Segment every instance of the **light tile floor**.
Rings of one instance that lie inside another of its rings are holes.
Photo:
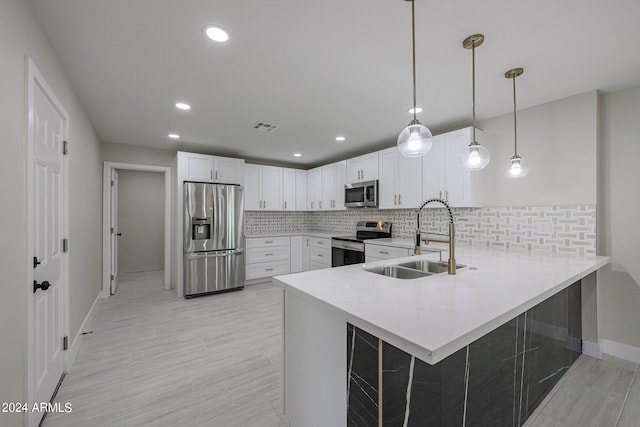
[[[116,295],[99,303],[93,320],[72,369],[65,379],[56,398],[58,402],[72,404],[73,412],[69,414],[49,414],[43,423],[44,427],[105,426],[167,426],[274,427],[289,426],[279,414],[282,410],[281,330],[282,324],[282,300],[280,290],[271,284],[249,286],[240,291],[188,300],[177,298],[174,292],[162,289],[162,271],[123,275]],[[610,358],[598,360],[582,356],[527,422],[526,427],[640,427],[640,381],[637,364]]]
[[[56,398],[60,403],[71,402],[73,410],[70,414],[49,414],[43,423],[45,427],[100,426],[257,426],[288,426],[287,422],[278,415],[281,411],[281,348],[282,302],[281,292],[272,285],[255,285],[239,291],[187,300],[176,297],[175,292],[163,290],[161,271],[123,275],[116,295],[99,303],[94,320],[89,328],[93,333],[86,335],[71,371],[64,380]]]

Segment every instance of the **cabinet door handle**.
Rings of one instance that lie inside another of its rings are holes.
[[[213,170],[210,170],[210,179],[213,180]]]
[[[314,203],[315,202],[311,201],[311,206],[312,210],[314,207]]]
[[[266,268],[265,271],[273,271],[273,268]]]
[[[448,203],[448,190],[446,190],[445,193],[445,199]]]
[[[318,257],[322,258],[325,256],[322,254],[317,254]]]
[[[442,199],[442,191],[439,191],[439,198]]]
[[[218,180],[218,172],[216,169],[215,174],[215,179]]]
[[[401,205],[402,204],[401,199],[401,194],[399,194],[398,197],[398,205]]]
[[[380,254],[384,254],[387,255],[390,253],[387,251],[379,251]]]
[[[322,209],[322,201],[319,201],[319,208]]]
[[[265,244],[271,244],[274,242],[272,241],[265,241]]]
[[[284,206],[285,210],[287,207],[287,203],[288,202],[284,201]]]
[[[394,194],[394,205],[397,205],[397,195]]]
[[[265,256],[273,256],[273,253],[265,253]]]

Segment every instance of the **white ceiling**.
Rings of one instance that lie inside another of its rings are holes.
[[[31,0],[44,28],[102,141],[169,149],[182,149],[309,166],[394,144],[399,131],[410,122],[411,74],[410,3],[402,0]],[[640,84],[640,49],[636,46],[640,33],[640,0],[522,0],[452,1],[416,0],[418,105],[425,108],[418,118],[435,132],[471,122],[471,52],[462,48],[462,40],[472,33],[484,33],[486,42],[476,50],[477,113],[480,120],[512,111],[511,83],[503,77],[506,70],[519,66],[526,70],[518,80],[518,109],[596,89],[610,91]],[[229,31],[230,41],[218,45],[202,36],[204,25],[217,24]],[[268,134],[250,128],[258,120],[281,126]],[[190,112],[177,111],[173,104],[181,99],[193,106]],[[182,135],[179,143],[166,138],[171,131]],[[340,144],[333,139],[340,134],[348,138]],[[293,152],[304,154],[294,159]]]

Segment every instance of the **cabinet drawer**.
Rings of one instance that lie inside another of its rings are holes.
[[[266,247],[250,248],[246,250],[246,264],[253,264],[263,262],[290,260],[290,246],[278,246],[276,247]]]
[[[327,238],[326,238],[309,237],[309,246],[311,247],[324,248],[329,248],[330,250],[331,244],[331,240]]]
[[[275,275],[288,274],[290,271],[290,263],[288,259],[284,261],[266,262],[263,263],[249,264],[246,265],[246,280],[250,280],[260,278],[275,276]]]
[[[395,258],[406,257],[410,255],[410,250],[405,248],[401,248],[385,246],[375,245],[365,245],[365,257],[372,257],[380,259],[391,259]]]
[[[327,268],[330,268],[330,265],[320,261],[314,260],[310,260],[309,266],[310,268],[310,270],[315,270]]]
[[[290,246],[290,236],[281,236],[279,237],[251,238],[246,238],[246,248],[262,248],[278,246]]]
[[[331,247],[324,248],[320,248],[311,246],[310,249],[310,259],[319,262],[323,262],[327,264],[327,267],[331,265]]]

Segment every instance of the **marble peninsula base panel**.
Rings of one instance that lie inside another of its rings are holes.
[[[355,427],[396,426],[521,426],[540,404],[553,387],[581,354],[581,283],[577,282],[438,363],[430,365],[348,323],[347,330],[348,407],[347,412],[347,425]]]
[[[458,244],[462,244],[510,249],[524,249],[552,253],[580,254],[596,255],[596,205],[563,205],[552,206],[457,208],[453,209]],[[390,210],[368,209],[351,209],[340,211],[303,212],[247,211],[245,217],[245,232],[253,234],[276,232],[302,232],[306,231],[337,232],[344,234],[355,234],[355,223],[361,220],[378,220],[391,221],[393,225],[392,233],[394,238],[411,239],[415,235],[416,217],[414,209],[394,209]],[[422,229],[445,233],[449,231],[445,209],[424,209],[421,219]]]

